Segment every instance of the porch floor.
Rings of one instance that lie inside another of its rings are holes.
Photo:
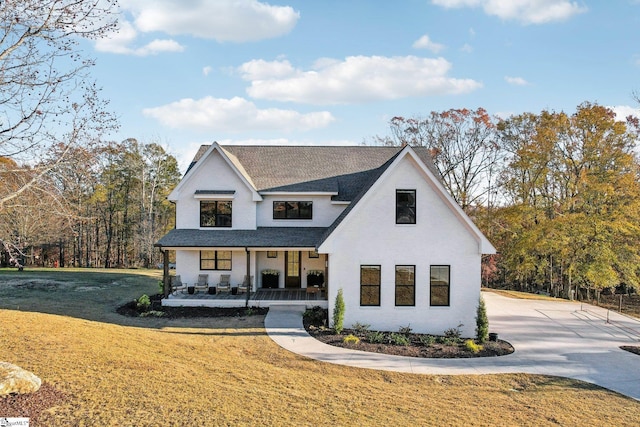
[[[260,289],[256,292],[252,292],[249,298],[249,307],[268,307],[273,304],[278,305],[300,305],[304,304],[308,307],[319,306],[327,309],[328,305],[325,292],[308,293],[306,289]],[[213,295],[203,292],[199,292],[194,294],[182,293],[176,294],[162,300],[162,306],[189,306],[220,307],[233,307],[244,306],[246,301],[246,293],[234,295],[230,292],[223,292]]]

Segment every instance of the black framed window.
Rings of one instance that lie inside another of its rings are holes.
[[[273,201],[273,219],[312,219],[313,206],[313,202],[309,201]]]
[[[209,250],[207,251],[200,251],[200,270],[232,270],[232,251],[219,251]]]
[[[395,265],[395,306],[415,306],[415,265]]]
[[[403,189],[396,190],[396,224],[416,224],[416,190]]]
[[[267,251],[267,258],[278,258],[278,252],[276,251]]]
[[[430,306],[450,306],[450,266],[446,265],[432,265],[430,268]]]
[[[361,265],[360,280],[360,306],[380,306],[381,270],[381,265]]]
[[[200,227],[232,227],[232,201],[200,201]]]
[[[315,251],[309,251],[308,256],[310,258],[319,258],[319,256],[318,252],[314,250]]]

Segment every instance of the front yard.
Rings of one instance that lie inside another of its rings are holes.
[[[75,425],[132,425],[155,426],[178,425],[403,425],[636,425],[640,416],[640,403],[590,384],[567,379],[523,374],[475,376],[425,376],[351,368],[314,361],[285,351],[269,339],[263,328],[264,316],[239,316],[227,318],[130,318],[115,313],[117,307],[141,295],[157,292],[157,271],[59,271],[0,271],[0,360],[16,364],[39,375],[47,386],[60,393],[56,406],[42,413],[31,425],[50,426]],[[17,285],[16,276],[25,282],[36,278],[49,280],[50,285]]]

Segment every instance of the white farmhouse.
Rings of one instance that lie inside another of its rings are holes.
[[[345,302],[345,327],[359,322],[377,330],[397,331],[400,327],[409,326],[416,332],[437,334],[462,324],[463,336],[473,336],[481,279],[481,255],[495,253],[495,249],[446,191],[440,181],[427,149],[406,147],[248,146],[221,146],[216,143],[201,148],[188,171],[168,199],[176,203],[176,227],[156,244],[164,251],[175,251],[176,273],[193,294],[174,292],[162,301],[167,305],[245,305],[245,298],[252,305],[267,305],[273,302],[327,306],[331,317],[337,291],[342,288]],[[246,278],[250,277],[249,294],[238,295],[238,287]],[[228,280],[232,292],[220,292]]]

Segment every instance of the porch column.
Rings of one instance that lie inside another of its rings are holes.
[[[163,290],[164,298],[168,298],[171,288],[169,272],[169,255],[168,251],[161,248],[161,251],[163,255]]]
[[[249,304],[249,300],[252,289],[253,291],[253,286],[251,282],[251,277],[250,270],[251,272],[250,259],[250,252],[248,248],[245,248],[246,254],[246,276],[249,283],[247,287],[246,297],[245,302],[245,307],[248,308]]]

